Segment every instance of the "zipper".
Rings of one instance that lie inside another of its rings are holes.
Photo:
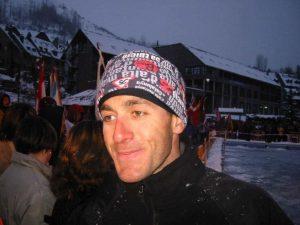
[[[148,212],[149,214],[149,211],[152,215],[152,225],[158,225],[157,216],[157,214],[154,205],[153,200],[154,199],[150,197],[152,196],[148,196],[148,199],[146,199],[145,192],[145,184],[143,183],[139,186],[138,193],[139,195],[143,204]],[[150,205],[148,204],[147,203],[147,202],[151,204]],[[146,201],[147,200],[149,201]]]

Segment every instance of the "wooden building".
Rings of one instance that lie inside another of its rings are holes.
[[[220,107],[229,108],[243,108],[244,112],[248,114],[272,114],[276,115],[280,114],[281,90],[280,83],[279,85],[274,74],[267,74],[252,68],[224,58],[208,52],[178,43],[176,44],[156,47],[155,50],[163,57],[169,60],[176,65],[183,76],[187,87],[187,93],[188,99],[191,95],[198,96],[206,96],[205,104],[206,108],[206,112],[210,113],[214,112],[216,108]]]
[[[145,50],[155,52],[152,48],[148,48],[144,46],[139,45],[123,40],[117,38],[111,35],[103,33],[97,33],[85,30],[78,30],[74,37],[71,41],[64,54],[62,58],[65,62],[65,79],[67,84],[66,88],[69,93],[77,93],[89,89],[95,89],[96,85],[97,69],[98,65],[99,55],[97,49],[97,45],[99,46],[104,58],[105,64],[114,56],[124,52],[135,50]]]
[[[18,29],[13,26],[0,26],[0,67],[4,74],[7,74],[17,80],[20,78],[27,80],[28,82],[36,84],[38,78],[37,63],[37,59],[43,59],[45,67],[46,82],[48,80],[53,67],[55,65],[58,69],[59,74],[61,73],[63,66],[61,59],[63,49],[56,47],[45,33]],[[3,90],[15,92],[18,87],[17,82],[14,89],[7,87],[7,90]],[[34,96],[35,88],[30,92]]]

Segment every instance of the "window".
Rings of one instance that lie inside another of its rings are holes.
[[[249,88],[247,91],[247,98],[251,98],[252,96],[251,90]]]
[[[218,82],[216,82],[215,85],[215,93],[218,94],[222,94],[222,83]]]
[[[253,93],[253,98],[256,99],[258,98],[258,93],[259,92],[255,91]]]
[[[224,95],[229,95],[230,93],[230,85],[228,84],[224,84]]]
[[[192,87],[192,79],[185,79],[186,86],[191,87]]]
[[[238,96],[238,87],[234,86],[232,86],[232,96]]]
[[[240,97],[245,97],[245,92],[244,88],[240,88]]]
[[[195,79],[194,82],[194,86],[197,88],[203,89],[203,79]]]

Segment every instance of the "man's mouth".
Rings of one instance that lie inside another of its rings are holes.
[[[122,151],[117,152],[117,155],[120,160],[132,160],[136,158],[142,153],[142,149],[136,149],[132,150],[128,150]]]

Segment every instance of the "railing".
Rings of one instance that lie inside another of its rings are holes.
[[[261,132],[245,133],[239,132],[221,131],[217,131],[216,134],[217,137],[222,137],[226,140],[227,139],[236,139],[260,141],[271,142],[285,142],[300,143],[300,133],[292,133],[284,134],[286,133],[276,134],[268,134]]]
[[[222,150],[224,151],[226,138],[227,139],[236,139],[249,140],[253,140],[269,142],[273,142],[284,141],[296,143],[300,143],[300,133],[280,134],[272,134],[256,133],[258,132],[252,133],[228,132],[229,131],[227,131],[211,131],[207,137],[206,137],[201,145],[199,145],[197,151],[199,159],[206,165],[207,161],[208,153],[215,139],[215,137],[220,137],[224,138],[224,141],[222,146]]]
[[[199,145],[197,151],[199,159],[205,164],[206,164],[208,155],[208,152],[212,145],[214,141],[214,138],[216,134],[215,132],[209,132],[208,136],[206,137],[201,145]]]

